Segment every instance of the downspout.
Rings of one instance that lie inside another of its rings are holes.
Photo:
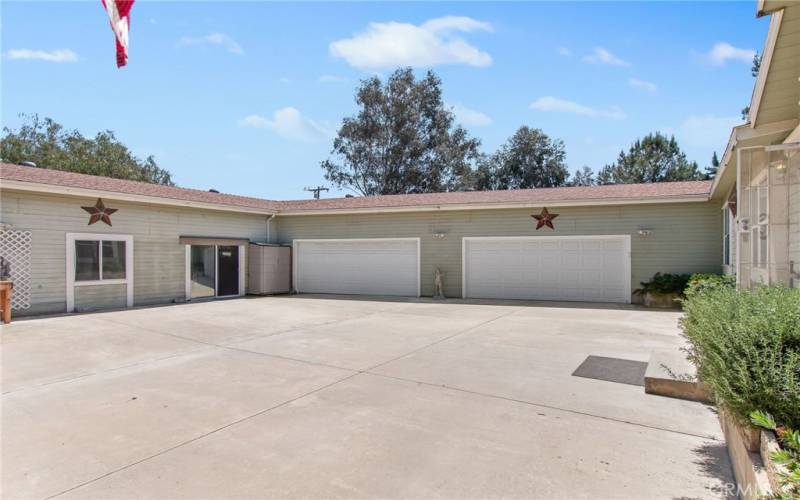
[[[276,216],[277,215],[273,213],[270,217],[267,218],[266,223],[266,243],[271,243],[270,232],[271,222]]]

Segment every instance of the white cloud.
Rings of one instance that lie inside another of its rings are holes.
[[[624,119],[626,116],[623,110],[618,107],[613,107],[606,109],[602,109],[586,106],[569,100],[565,100],[550,96],[546,96],[533,101],[530,105],[531,109],[548,112],[553,112],[566,113],[599,118]]]
[[[678,139],[681,145],[700,148],[724,148],[730,135],[732,127],[742,124],[741,118],[733,116],[727,117],[723,117],[711,115],[692,115],[685,119],[677,128],[671,127],[664,128],[663,131],[669,134],[674,134]]]
[[[329,75],[321,75],[318,79],[319,82],[326,83],[336,83],[347,82],[348,80],[347,78],[335,75]]]
[[[566,57],[570,57],[572,54],[571,50],[569,48],[561,46],[556,49],[557,53],[562,56]]]
[[[713,66],[720,67],[726,64],[727,61],[738,61],[746,63],[751,63],[756,53],[754,49],[748,49],[738,48],[726,42],[719,42],[712,47],[709,52],[702,55],[701,59]]]
[[[468,108],[460,104],[454,104],[450,107],[455,116],[456,114],[457,121],[464,125],[478,127],[492,125],[492,119],[487,115],[479,111]]]
[[[203,45],[208,45],[219,46],[225,49],[227,52],[238,55],[242,55],[244,52],[241,46],[230,36],[222,33],[215,32],[201,37],[191,37],[185,36],[180,39],[178,43],[182,46]]]
[[[631,66],[629,63],[619,58],[603,47],[595,47],[591,55],[588,55],[583,58],[585,62],[593,64],[602,64],[625,67]]]
[[[78,58],[77,54],[71,50],[67,49],[58,49],[49,51],[43,50],[19,49],[11,49],[6,52],[6,57],[10,59],[21,60],[36,60],[59,63],[68,62],[76,62]]]
[[[271,130],[281,137],[290,140],[305,142],[316,142],[326,139],[332,135],[330,131],[327,130],[312,120],[303,117],[298,109],[291,107],[285,107],[275,111],[270,119],[259,115],[250,115],[238,121],[239,126],[243,127],[264,128]]]
[[[463,64],[481,67],[491,65],[492,59],[489,54],[480,50],[455,34],[458,32],[491,31],[491,25],[468,17],[454,16],[447,16],[430,20],[420,25],[396,22],[370,23],[366,31],[349,38],[334,41],[328,46],[332,56],[345,59],[352,66],[363,69],[393,68],[399,66],[425,67],[446,64]]]
[[[637,79],[632,77],[628,82],[630,86],[636,89],[641,90],[650,94],[656,94],[658,89],[657,85],[651,82]]]

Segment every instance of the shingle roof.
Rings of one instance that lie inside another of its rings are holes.
[[[274,201],[228,194],[216,193],[193,189],[183,188],[126,180],[34,167],[16,165],[3,163],[0,167],[0,179],[44,184],[63,187],[86,189],[175,200],[271,211],[278,211],[278,203]]]
[[[585,203],[593,201],[604,202],[655,202],[688,198],[708,198],[712,181],[665,182],[661,183],[608,185],[587,187],[569,187],[514,190],[437,193],[304,200],[276,201],[109,178],[48,169],[6,164],[0,164],[0,179],[34,183],[71,188],[77,188],[182,201],[273,211],[296,213],[319,211],[428,208],[471,205],[484,206],[516,204]]]
[[[709,196],[711,181],[688,181],[639,184],[625,184],[582,187],[569,187],[490,191],[481,191],[396,195],[309,200],[281,201],[281,209],[294,212],[302,211],[365,209],[413,207],[430,207],[454,205],[479,205],[484,206],[512,204],[535,204],[597,201],[628,200],[644,201],[651,200],[655,202],[678,198],[694,197],[703,198]]]

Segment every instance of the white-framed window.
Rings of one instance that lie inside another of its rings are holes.
[[[82,286],[121,284],[126,285],[126,300],[128,308],[133,305],[133,236],[118,234],[66,233],[66,265],[67,287],[66,292],[67,312],[72,312],[74,308],[75,287]]]
[[[766,268],[768,263],[769,236],[768,232],[769,220],[769,200],[768,173],[766,169],[756,180],[754,187],[751,190],[751,207],[753,218],[750,230],[751,250],[751,254],[753,266],[759,268]]]

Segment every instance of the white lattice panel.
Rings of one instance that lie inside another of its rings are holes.
[[[4,257],[10,264],[10,275],[13,282],[12,309],[20,310],[30,308],[31,302],[31,232],[23,230],[0,230],[0,256]]]

